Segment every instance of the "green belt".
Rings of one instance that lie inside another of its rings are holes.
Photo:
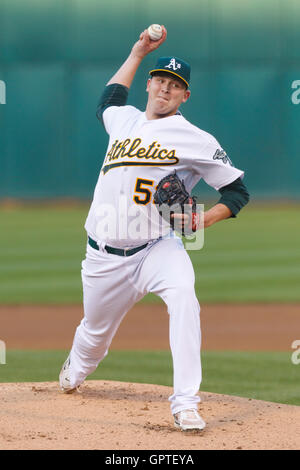
[[[120,256],[130,256],[140,251],[145,248],[148,244],[148,243],[141,246],[130,249],[125,250],[111,247],[112,246],[105,245],[105,249],[108,253],[113,254]],[[99,247],[96,241],[95,241],[89,237],[88,238],[88,242],[91,247],[99,251]]]

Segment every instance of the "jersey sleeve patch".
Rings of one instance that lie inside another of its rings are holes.
[[[232,166],[234,166],[232,162],[225,151],[222,149],[217,149],[214,155],[213,156],[213,160],[221,160],[224,164],[228,163]]]
[[[236,168],[224,149],[220,145],[216,139],[212,138],[211,137],[204,147],[199,151],[199,155],[195,160],[194,169],[204,180],[207,184],[217,190],[226,185],[229,184],[239,177],[243,178],[244,172]]]

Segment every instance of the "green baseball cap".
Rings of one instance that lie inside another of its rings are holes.
[[[159,72],[161,71],[169,73],[174,75],[180,78],[188,87],[189,85],[191,68],[189,64],[181,59],[176,57],[160,57],[157,62],[154,69],[153,69],[148,73],[152,76],[155,72]]]

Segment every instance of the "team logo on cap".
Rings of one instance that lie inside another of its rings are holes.
[[[173,58],[171,59],[169,64],[164,67],[167,68],[171,69],[172,68],[175,72],[176,70],[181,68],[181,63],[177,63],[175,59],[176,58]]]

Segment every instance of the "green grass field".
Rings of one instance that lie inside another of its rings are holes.
[[[299,238],[300,228],[299,205],[257,208],[250,205],[243,210],[236,220],[224,221],[206,230],[204,247],[201,251],[189,251],[196,273],[196,289],[198,297],[202,303],[225,302],[300,302],[300,261]],[[86,234],[83,227],[89,206],[80,206],[76,208],[24,208],[8,210],[0,210],[1,229],[0,234],[0,304],[28,303],[47,303],[51,304],[78,303],[82,300],[81,280],[80,276],[81,262],[85,253]],[[150,295],[145,298],[146,301],[159,301],[157,297]]]
[[[300,365],[291,364],[291,354],[283,352],[233,352],[229,351],[221,352],[204,351],[202,355],[203,379],[201,390],[216,393],[221,393],[288,404],[300,405],[299,384]],[[89,380],[112,380],[128,382],[149,383],[172,386],[172,367],[171,356],[168,351],[111,351],[94,373],[90,375]],[[60,368],[67,355],[67,351],[8,351],[6,365],[0,365],[0,382],[32,382],[57,381]]]
[[[234,220],[224,221],[206,230],[204,248],[199,251],[189,251],[196,273],[196,290],[201,303],[226,302],[300,302],[300,261],[299,238],[300,228],[299,205],[287,206],[254,207],[250,205]],[[0,211],[0,304],[54,304],[81,303],[82,297],[80,270],[85,251],[86,235],[83,227],[88,210],[88,205],[71,208],[23,208]],[[204,378],[201,390],[229,394],[283,403],[300,405],[299,384],[300,366],[292,365],[289,352],[219,352],[203,351],[202,356]],[[90,379],[100,379],[161,384],[172,386],[172,367],[170,353],[163,352],[112,351]],[[0,365],[0,382],[45,381],[57,381],[58,372],[68,352],[62,351],[14,351],[8,350],[6,365]],[[143,300],[152,302],[159,301],[157,297],[149,295]]]

